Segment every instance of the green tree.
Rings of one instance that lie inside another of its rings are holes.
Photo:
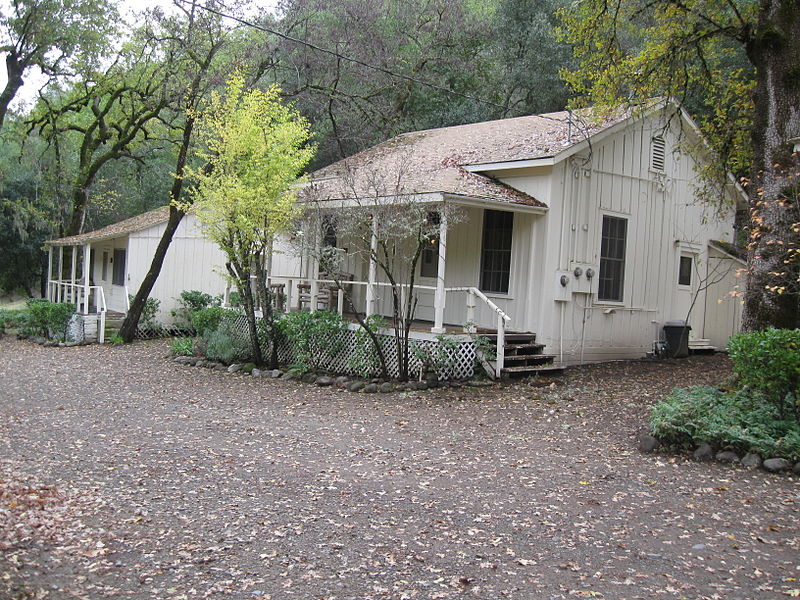
[[[109,40],[114,34],[118,15],[115,3],[108,0],[12,0],[6,5],[0,6],[0,54],[5,54],[7,81],[5,88],[0,93],[0,128],[2,128],[9,105],[23,84],[26,73],[33,67],[37,67],[46,75],[52,77],[71,74],[76,66],[93,60],[101,49],[108,47]]]
[[[696,112],[699,124],[718,156],[717,182],[728,168],[746,177],[750,214],[747,285],[744,297],[744,327],[753,330],[771,326],[793,328],[798,325],[798,254],[800,230],[797,176],[800,165],[795,145],[800,138],[800,12],[793,0],[654,0],[579,0],[564,11],[565,37],[573,45],[578,67],[566,75],[569,84],[587,104],[617,106],[622,102],[644,103],[659,95],[678,99]]]
[[[147,149],[142,143],[163,127],[163,123],[156,119],[179,91],[172,86],[174,74],[170,69],[170,63],[162,59],[156,40],[141,40],[133,39],[123,50],[116,60],[102,72],[73,83],[66,91],[54,89],[43,96],[28,119],[31,131],[36,131],[51,144],[56,155],[59,169],[64,171],[70,184],[71,214],[64,235],[75,235],[83,231],[93,186],[104,166],[117,159],[136,159],[142,156],[137,152]],[[74,160],[68,165],[61,150],[75,148]]]
[[[208,107],[199,120],[199,135],[207,147],[197,155],[210,168],[186,170],[197,182],[193,192],[194,206],[208,236],[218,244],[226,256],[228,272],[240,295],[247,319],[250,344],[254,360],[259,364],[264,363],[256,321],[256,305],[260,305],[271,334],[275,332],[270,296],[266,285],[265,258],[276,234],[289,228],[295,215],[297,179],[314,155],[314,147],[309,145],[310,125],[294,110],[280,102],[280,89],[274,86],[265,91],[258,89],[245,90],[244,79],[240,76],[231,77],[225,95],[213,94]],[[257,283],[254,295],[252,279]]]

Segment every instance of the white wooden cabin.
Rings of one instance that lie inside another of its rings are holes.
[[[745,200],[742,190],[733,183],[726,186],[714,207],[697,199],[698,180],[694,158],[681,150],[683,142],[699,139],[696,128],[686,113],[670,103],[640,114],[629,113],[597,122],[570,111],[407,133],[313,173],[305,198],[333,214],[342,207],[358,205],[364,210],[399,195],[412,196],[419,202],[459,207],[462,217],[453,225],[441,222],[437,256],[417,272],[420,297],[416,318],[429,321],[431,333],[460,330],[465,323],[497,334],[497,374],[514,366],[514,355],[503,350],[509,339],[526,352],[545,350],[562,364],[642,357],[659,349],[665,322],[686,321],[691,327],[690,346],[723,349],[729,337],[740,329],[740,302],[731,296],[743,264],[734,247],[735,208]],[[390,315],[388,291],[373,263],[354,257],[346,263],[355,287],[356,311]],[[305,258],[301,275],[312,282],[314,294],[322,285],[315,260]],[[376,177],[392,183],[392,191],[375,195]],[[542,363],[522,360],[522,367]],[[509,338],[510,332],[532,336]]]
[[[157,246],[165,228],[168,217],[168,207],[162,207],[92,232],[44,242],[49,251],[48,300],[76,303],[78,314],[84,315],[87,337],[92,337],[97,319],[105,319],[107,313],[124,316],[129,307],[129,296],[135,294],[150,267]],[[174,236],[158,279],[150,295],[161,302],[157,320],[164,325],[173,321],[171,311],[179,307],[177,300],[183,290],[199,290],[215,296],[225,292],[224,256],[215,244],[203,236],[196,215],[189,213],[182,220]]]

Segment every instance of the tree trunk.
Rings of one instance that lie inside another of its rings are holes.
[[[171,244],[174,235],[185,213],[171,204],[169,219],[154,256],[150,267],[135,296],[120,330],[120,335],[125,343],[130,343],[135,336],[136,329],[146,302],[160,274],[166,254]],[[175,176],[169,197],[177,202],[181,200],[185,169],[192,138],[192,133],[196,118],[190,115],[187,119],[182,136],[182,141],[176,165]]]
[[[10,104],[19,89],[23,84],[24,65],[20,64],[17,58],[14,54],[10,53],[6,57],[7,83],[0,96],[0,130],[2,128],[7,111]]]
[[[752,134],[754,157],[750,184],[748,189],[751,220],[748,253],[748,281],[744,299],[743,326],[745,330],[760,330],[768,327],[793,328],[798,327],[798,257],[796,253],[800,243],[800,236],[796,230],[799,195],[796,175],[800,170],[800,161],[793,145],[800,142],[800,17],[794,0],[764,0],[761,4],[759,23],[747,46],[748,56],[756,68],[756,89],[754,95],[755,118]]]
[[[165,258],[173,237],[183,217],[184,213],[174,206],[170,206],[168,222],[157,247],[149,270],[142,282],[133,300],[121,327],[119,335],[126,344],[133,341],[140,318],[146,302],[159,275]],[[182,178],[176,178],[175,183],[181,182]]]

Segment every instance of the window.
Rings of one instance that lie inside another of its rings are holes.
[[[688,256],[680,256],[678,284],[687,286],[691,285],[692,264],[693,262],[692,257]]]
[[[655,172],[663,173],[665,169],[665,140],[660,136],[652,137],[651,144],[651,164],[650,169]]]
[[[109,256],[108,252],[104,251],[102,254],[102,261],[101,276],[103,281],[107,281]]]
[[[438,236],[430,240],[423,249],[420,259],[420,276],[434,278],[438,276],[438,263],[439,243]],[[441,220],[438,212],[429,212],[426,217],[426,224],[431,225],[439,225]]]
[[[323,235],[322,242],[323,247],[337,247],[337,236],[334,218],[328,216],[324,216],[322,224],[322,231]]]
[[[627,220],[623,218],[614,217],[603,215],[600,259],[598,299],[602,301],[610,301],[623,302],[623,292],[626,248]]]
[[[508,293],[510,272],[513,223],[513,213],[501,211],[486,210],[484,214],[481,259],[480,289],[487,292]]]
[[[114,249],[113,254],[113,261],[112,284],[120,286],[125,286],[126,254],[126,249]]]

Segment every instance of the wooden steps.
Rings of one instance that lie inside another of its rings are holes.
[[[518,377],[536,375],[545,375],[561,374],[566,366],[554,363],[555,355],[543,353],[545,346],[536,342],[536,333],[506,333],[504,337],[504,359],[500,377]],[[498,334],[483,334],[483,337],[496,344]]]
[[[716,347],[712,345],[710,339],[689,339],[688,342],[688,346],[690,353],[712,353],[717,351]]]

